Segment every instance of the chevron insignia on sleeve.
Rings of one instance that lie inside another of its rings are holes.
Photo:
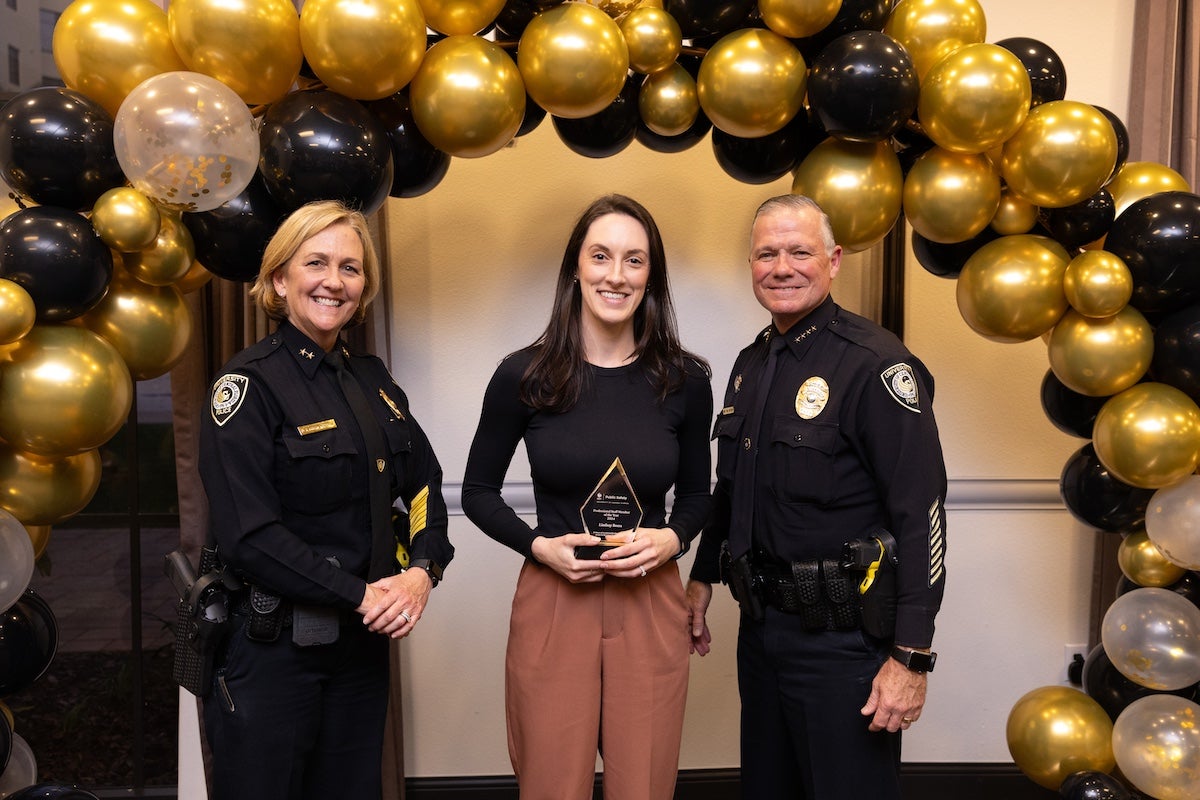
[[[932,587],[942,576],[944,572],[944,527],[943,523],[944,512],[940,498],[929,508],[929,546],[930,560],[928,585]]]

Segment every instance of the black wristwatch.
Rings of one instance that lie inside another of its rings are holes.
[[[894,647],[890,656],[895,659],[911,671],[919,673],[933,672],[936,661],[937,654],[932,652],[927,653],[919,650],[910,650],[899,647]]]
[[[440,565],[428,558],[411,560],[410,567],[424,570],[429,576],[432,583],[432,587],[436,587],[442,579],[443,571]]]

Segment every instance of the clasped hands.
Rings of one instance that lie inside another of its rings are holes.
[[[386,577],[367,585],[362,602],[356,610],[363,618],[363,622],[371,631],[383,634],[395,639],[403,638],[413,631],[425,608],[432,588],[432,581],[424,569],[408,569],[396,575]]]
[[[672,528],[641,528],[609,535],[605,539],[586,533],[570,533],[556,537],[538,536],[532,544],[533,556],[538,562],[551,568],[572,583],[600,582],[608,575],[621,578],[640,579],[675,556],[680,551],[680,539]],[[602,541],[621,543],[606,550],[598,560],[580,560],[575,557],[575,547],[593,545]]]

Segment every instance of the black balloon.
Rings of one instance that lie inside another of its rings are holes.
[[[838,37],[856,31],[870,30],[881,31],[885,25],[893,4],[892,0],[843,0],[835,18],[821,31],[810,37],[793,40],[808,63],[812,62],[828,44]]]
[[[11,754],[13,735],[14,732],[6,714],[0,713],[0,773],[2,775],[8,764]]]
[[[1132,800],[1136,797],[1120,781],[1105,773],[1097,771],[1082,771],[1070,774],[1060,785],[1059,794],[1066,800]]]
[[[1026,37],[1014,37],[995,42],[999,46],[1005,48],[1017,56],[1029,75],[1032,91],[1032,105],[1064,99],[1066,94],[1067,78],[1064,64],[1056,52],[1046,44],[1038,40]]]
[[[384,125],[359,102],[329,90],[295,91],[267,109],[260,131],[261,152],[259,168],[268,190],[282,208],[290,212],[310,201],[326,199],[338,199],[369,214],[378,209],[387,198],[393,180],[391,146]]]
[[[56,621],[48,604],[32,589],[27,589],[20,599],[0,616],[0,697],[22,691],[43,675],[56,654],[58,643],[58,630]]]
[[[1133,276],[1134,290],[1130,304],[1144,312],[1168,312],[1183,308],[1200,299],[1200,196],[1189,192],[1173,191],[1154,194],[1136,201],[1124,210],[1112,224],[1105,242],[1105,249],[1120,257],[1129,268]]]
[[[1165,316],[1159,321],[1154,330],[1154,347],[1150,373],[1154,380],[1174,386],[1187,394],[1200,404],[1200,304],[1194,304]]]
[[[258,275],[262,256],[267,243],[286,214],[268,191],[261,175],[256,173],[252,180],[238,196],[209,211],[182,214],[183,223],[192,236],[197,260],[214,275],[233,281],[252,282]]]
[[[708,133],[712,128],[712,123],[701,109],[692,125],[683,133],[673,136],[664,136],[651,130],[639,119],[635,137],[641,144],[651,150],[662,153],[676,153],[684,151],[699,143]]]
[[[1099,239],[1109,231],[1115,219],[1115,204],[1111,194],[1106,188],[1101,188],[1092,196],[1076,204],[1058,208],[1042,208],[1039,212],[1039,221],[1047,230],[1052,237],[1071,252]]]
[[[638,79],[628,79],[615,100],[607,107],[596,114],[582,118],[570,119],[551,115],[552,121],[559,138],[574,152],[592,158],[604,158],[621,152],[634,140],[639,119],[638,104]]]
[[[824,133],[810,121],[802,109],[787,125],[775,132],[762,137],[744,138],[731,135],[717,128],[713,128],[711,140],[715,158],[724,171],[739,182],[750,184],[764,184],[776,180],[792,171],[824,138]]]
[[[95,794],[74,786],[44,782],[27,787],[7,796],[7,800],[98,800]]]
[[[404,90],[387,98],[366,102],[365,106],[385,127],[391,147],[393,166],[393,178],[389,193],[391,197],[408,198],[423,195],[438,185],[447,173],[451,162],[449,154],[437,149],[420,133],[413,118],[408,91]]]
[[[76,211],[88,210],[106,190],[124,185],[126,180],[116,156],[113,140],[113,119],[102,106],[78,92],[60,87],[41,87],[16,95],[0,109],[0,174],[15,191],[42,205],[57,206]]]
[[[1130,142],[1128,130],[1123,122],[1116,114],[1101,106],[1093,106],[1107,118],[1112,125],[1117,138],[1118,147],[1116,162],[1112,174],[1116,173],[1127,161],[1130,150]]]
[[[1138,699],[1154,694],[1171,694],[1190,699],[1195,699],[1199,685],[1193,685],[1170,692],[1163,692],[1150,689],[1128,679],[1114,666],[1104,650],[1103,644],[1098,644],[1089,653],[1085,660],[1083,670],[1083,690],[1095,700],[1114,721],[1129,704]]]
[[[520,38],[528,24],[540,11],[545,10],[559,4],[562,0],[507,0],[494,22],[497,31],[499,40],[510,39],[516,40]]]
[[[846,140],[875,142],[887,139],[912,117],[918,102],[919,80],[911,58],[903,46],[886,34],[875,31],[859,31],[839,37],[825,47],[812,65],[808,82],[808,94],[813,113],[827,134]]]
[[[1193,571],[1187,571],[1182,578],[1166,588],[1180,595],[1200,609],[1200,573]],[[1142,587],[1123,575],[1117,581],[1116,594],[1119,596]]]
[[[679,23],[683,39],[694,39],[708,37],[719,37],[745,26],[747,20],[757,8],[757,0],[664,0],[663,8]]]
[[[956,279],[970,257],[985,244],[1000,237],[989,225],[973,238],[963,242],[949,243],[940,243],[934,242],[914,231],[912,235],[912,250],[920,265],[928,272],[938,277]]]
[[[517,138],[526,135],[536,129],[541,123],[547,115],[546,110],[535,102],[527,93],[524,113],[521,124],[513,138]]]
[[[1110,532],[1118,532],[1143,524],[1147,508],[1155,490],[1133,487],[1115,478],[1100,462],[1090,441],[1070,457],[1064,466],[1060,480],[1060,493],[1069,511],[1080,521],[1094,528]]]
[[[1061,431],[1080,438],[1090,439],[1097,414],[1108,398],[1088,396],[1074,391],[1061,382],[1051,370],[1047,370],[1041,385],[1041,400],[1043,409],[1051,423]]]
[[[60,322],[80,316],[99,302],[106,292],[113,273],[113,254],[98,236],[88,220],[73,211],[51,206],[38,206],[16,211],[0,222],[0,275],[19,284],[31,295],[39,322]]]

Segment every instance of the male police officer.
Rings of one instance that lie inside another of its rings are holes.
[[[811,198],[785,194],[762,203],[753,222],[749,260],[754,293],[773,321],[736,360],[714,431],[719,450],[714,514],[701,539],[688,587],[694,651],[705,654],[710,642],[705,616],[715,581],[725,578],[741,605],[738,656],[741,720],[742,792],[747,800],[899,799],[899,733],[919,720],[935,658],[930,648],[944,583],[946,473],[932,410],[933,377],[893,334],[835,304],[829,293],[842,258],[827,217]],[[864,539],[878,550],[877,569],[855,573],[845,567],[846,542]],[[867,606],[883,599],[885,619],[894,613],[894,628],[863,624],[860,591]],[[893,567],[894,595],[881,579]]]

